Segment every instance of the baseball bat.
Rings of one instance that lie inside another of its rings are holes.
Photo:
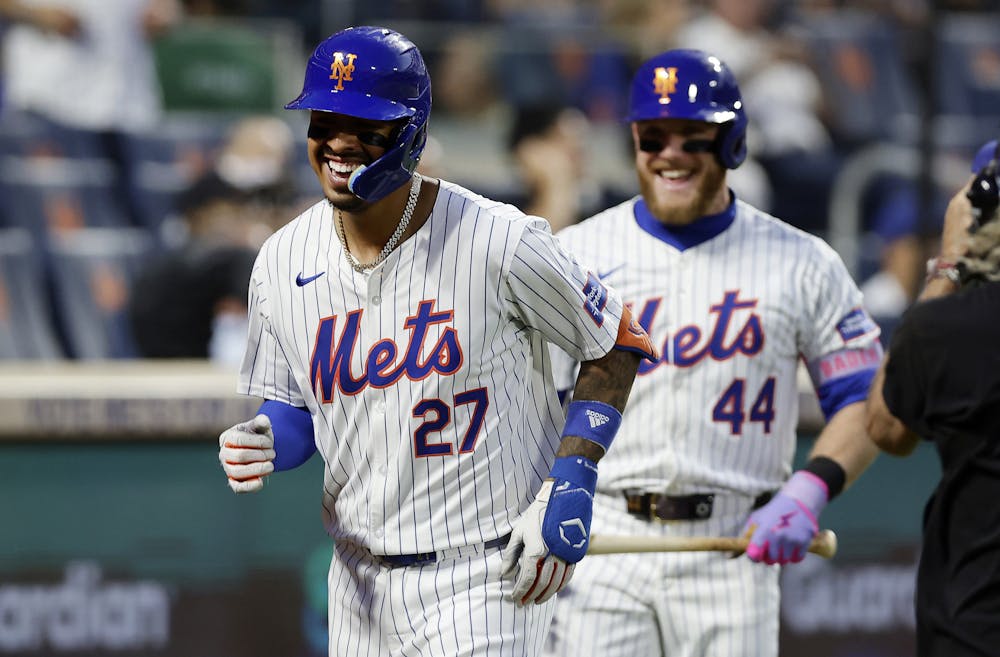
[[[749,543],[748,537],[671,537],[620,535],[603,535],[597,534],[591,536],[587,554],[606,554],[652,552],[713,551],[721,551],[743,553]],[[837,536],[832,530],[826,529],[820,531],[810,544],[808,551],[828,559],[835,555],[837,548]]]

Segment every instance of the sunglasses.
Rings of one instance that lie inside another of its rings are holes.
[[[715,146],[715,140],[703,139],[688,139],[682,144],[682,151],[689,153],[712,152]],[[666,139],[650,138],[640,138],[638,144],[639,151],[653,153],[659,153],[666,147]]]
[[[375,132],[365,131],[356,133],[356,136],[363,144],[384,149],[388,149],[393,142],[393,135],[388,136]],[[310,125],[307,131],[308,139],[319,140],[326,138],[330,132],[330,128],[322,126],[316,126]]]

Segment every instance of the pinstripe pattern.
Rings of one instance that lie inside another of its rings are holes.
[[[601,273],[625,265],[607,278],[640,319],[648,303],[660,302],[652,326],[645,327],[664,358],[655,368],[641,367],[614,447],[601,462],[600,489],[620,491],[630,487],[681,494],[710,491],[738,491],[751,497],[780,486],[788,476],[795,445],[798,416],[797,366],[800,358],[809,363],[848,346],[835,327],[837,321],[861,304],[861,295],[836,253],[820,240],[737,201],[736,219],[725,232],[706,242],[683,251],[649,236],[636,224],[632,212],[633,199],[559,233],[558,238],[584,262]],[[689,367],[673,364],[678,355],[672,337],[684,327],[695,326],[701,331],[700,344],[708,343],[718,314],[710,309],[721,303],[728,292],[736,292],[738,301],[756,301],[755,307],[733,311],[724,342],[730,345],[753,314],[759,316],[764,342],[759,353],[718,360],[708,355]],[[744,380],[746,418],[735,434],[731,424],[713,419],[712,408],[729,385],[736,379]],[[750,420],[750,405],[769,378],[774,377],[774,419],[768,432],[763,422]],[[557,385],[562,388],[571,380],[573,367],[564,354],[553,351]],[[850,342],[851,348],[876,343],[878,334],[868,334]]]
[[[554,391],[547,339],[583,361],[604,356],[615,342],[622,309],[620,298],[609,290],[602,323],[586,310],[588,275],[549,232],[547,223],[443,181],[429,220],[370,273],[354,272],[334,231],[333,212],[323,200],[271,236],[258,255],[250,286],[250,339],[239,382],[243,393],[310,408],[319,452],[325,462],[323,502],[325,528],[338,542],[375,555],[420,553],[476,544],[507,534],[534,496],[551,465],[564,419]],[[331,654],[370,655],[486,654],[495,655],[534,654],[551,611],[520,611],[500,599],[501,586],[493,565],[486,584],[468,559],[436,567],[385,572],[339,549],[331,573],[331,613],[337,623],[331,637]],[[425,323],[426,339],[410,351],[419,318],[435,315],[440,321]],[[315,281],[299,287],[293,281],[322,273]],[[473,432],[476,411],[483,411],[481,430]],[[468,434],[477,438],[470,448],[461,451]]]
[[[518,607],[505,599],[511,582],[501,579],[501,550],[495,549],[482,554],[420,567],[390,569],[377,562],[367,550],[339,541],[332,561],[328,581],[331,599],[344,601],[330,610],[330,657],[438,657],[443,655],[462,657],[522,657],[540,654],[555,604],[553,600],[541,605]]]
[[[578,657],[654,657],[758,657],[777,654],[779,598],[778,591],[779,568],[737,559],[715,552],[590,555],[578,564],[572,581],[559,596],[546,654],[571,655]],[[750,502],[738,495],[716,497],[714,516],[706,521],[650,524],[623,513],[623,497],[597,494],[592,533],[675,536],[732,535],[738,532],[750,509]]]
[[[819,239],[791,227],[737,200],[735,221],[719,235],[683,251],[645,232],[635,221],[633,198],[557,235],[584,262],[607,275],[661,351],[662,359],[655,367],[641,366],[614,446],[602,460],[598,489],[606,504],[596,506],[592,531],[633,534],[734,535],[741,530],[755,495],[779,488],[791,471],[798,416],[798,360],[815,363],[828,354],[875,343],[878,333],[860,336],[846,343],[835,324],[861,303],[861,295],[836,253]],[[726,657],[777,655],[778,571],[745,559],[730,560],[716,554],[663,554],[588,558],[577,566],[570,595],[557,607],[552,654],[573,657],[592,655],[706,655]],[[664,527],[627,516],[622,492],[629,489],[675,494],[716,492],[716,507],[711,520],[676,522]],[[571,359],[553,350],[557,387],[566,388],[575,369]],[[721,499],[739,507],[730,517],[719,518]]]

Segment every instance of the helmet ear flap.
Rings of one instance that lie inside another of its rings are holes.
[[[378,200],[404,184],[409,180],[417,166],[427,133],[427,122],[420,123],[412,120],[402,127],[394,146],[370,165],[360,167],[353,172],[348,183],[349,189],[358,197],[367,200]]]
[[[747,156],[746,133],[745,120],[741,126],[739,119],[720,126],[716,140],[717,148],[716,154],[722,166],[728,169],[736,169],[743,163]]]

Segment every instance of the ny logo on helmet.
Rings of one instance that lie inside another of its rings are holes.
[[[348,81],[352,81],[352,75],[355,69],[354,62],[357,56],[356,54],[346,54],[346,65],[345,62],[345,54],[337,51],[331,64],[331,73],[329,77],[331,79],[338,80],[334,90],[343,90],[343,82]]]
[[[654,72],[654,92],[660,95],[659,103],[664,104],[670,104],[670,95],[676,93],[677,75],[677,67],[657,67]]]

